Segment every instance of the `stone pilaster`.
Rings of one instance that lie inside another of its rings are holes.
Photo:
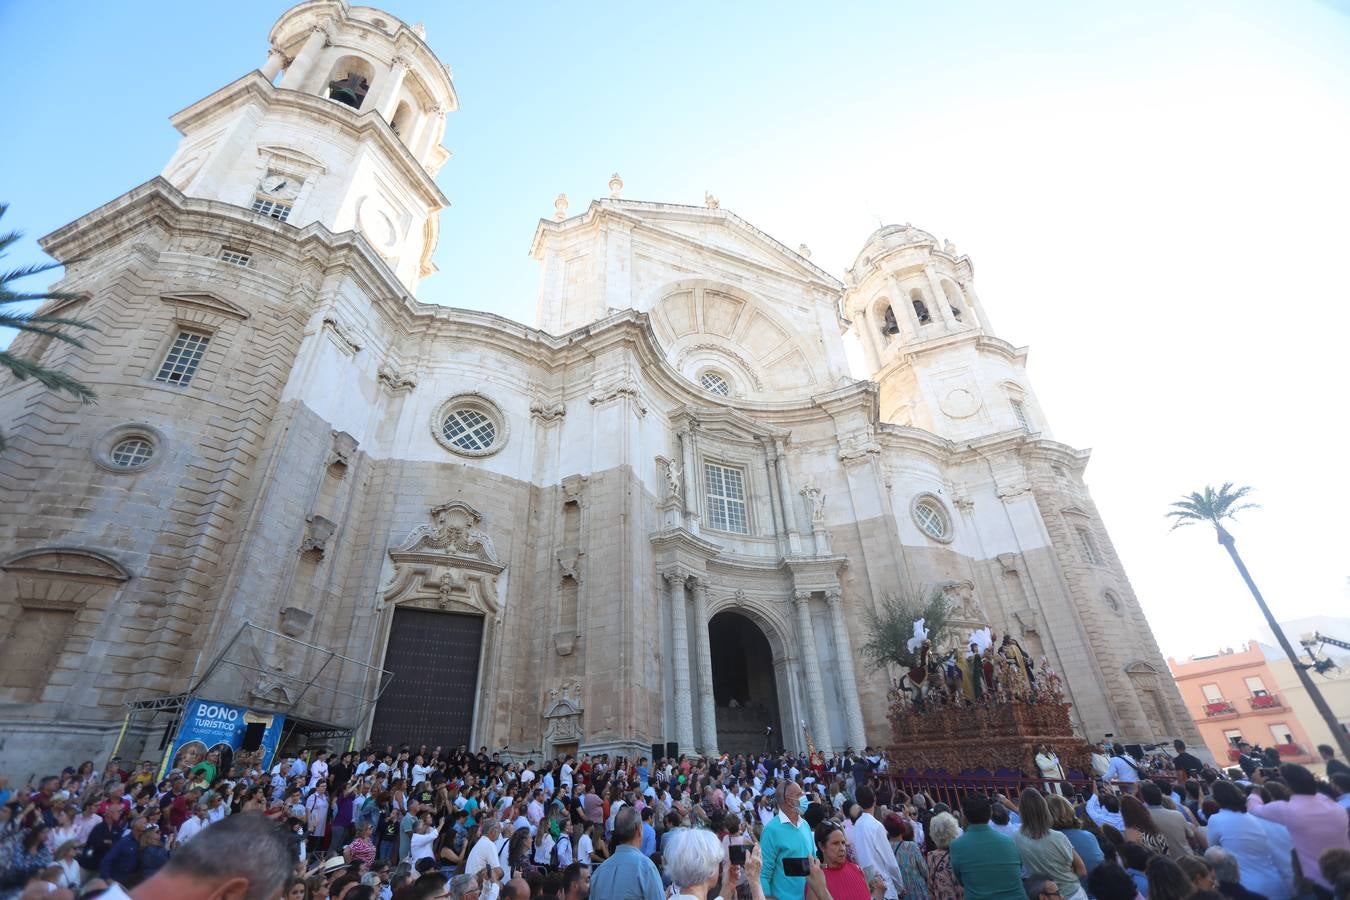
[[[702,753],[706,756],[717,756],[716,720],[706,600],[706,585],[703,579],[693,577],[689,582],[693,605],[693,614],[695,625],[695,656],[698,674],[699,700],[699,725]]]
[[[836,648],[848,736],[848,743],[856,750],[862,750],[867,744],[859,697],[858,686],[853,663],[853,648],[849,639],[841,602],[841,593],[837,590],[828,590],[825,595],[831,621]]]
[[[799,555],[802,551],[802,546],[796,511],[788,475],[784,441],[776,437],[774,441],[779,496],[788,536],[790,555]]]
[[[831,739],[819,662],[810,612],[810,591],[794,591],[792,597],[796,612],[798,632],[798,645],[801,655],[807,683],[808,703],[814,741],[816,748],[827,751],[835,748]]]

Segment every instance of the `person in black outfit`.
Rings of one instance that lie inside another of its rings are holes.
[[[1318,746],[1318,750],[1325,764],[1325,770],[1328,778],[1338,773],[1343,774],[1350,775],[1350,766],[1343,762],[1335,758],[1335,752],[1332,746],[1324,744]]]
[[[1184,771],[1189,778],[1197,777],[1204,768],[1204,764],[1195,756],[1187,752],[1185,743],[1181,739],[1176,739],[1173,744],[1177,754],[1172,761],[1177,770]]]

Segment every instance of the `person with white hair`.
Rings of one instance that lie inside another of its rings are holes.
[[[1263,896],[1244,887],[1240,882],[1240,867],[1237,857],[1222,847],[1212,845],[1204,852],[1204,858],[1210,865],[1218,882],[1218,890],[1231,900],[1255,900]]]
[[[671,833],[664,858],[664,872],[673,884],[676,897],[701,900],[708,897],[719,897],[725,878],[726,853],[714,832],[699,828],[678,828]]]

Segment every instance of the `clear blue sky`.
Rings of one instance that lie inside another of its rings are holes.
[[[1350,28],[1347,2],[915,3],[464,4],[399,0],[384,7],[407,22],[425,22],[429,43],[452,68],[463,108],[451,116],[444,144],[454,153],[438,179],[453,205],[443,216],[437,275],[422,284],[422,300],[490,310],[532,323],[536,272],[526,253],[536,220],[566,191],[576,213],[620,171],[628,198],[700,203],[705,192],[790,246],[808,242],[818,263],[839,275],[879,220],[909,222],[951,239],[974,259],[979,292],[1001,337],[1031,347],[1031,379],[1061,441],[1096,448],[1088,478],[1165,651],[1185,655],[1255,635],[1259,622],[1216,545],[1199,534],[1167,535],[1161,513],[1172,496],[1225,478],[1256,485],[1265,504],[1237,532],[1271,603],[1289,617],[1349,608],[1345,535],[1346,335],[1350,322]],[[263,62],[268,31],[286,2],[231,3],[0,1],[11,125],[0,149],[0,198],[12,204],[4,223],[38,237],[159,173],[177,143],[168,116]],[[9,263],[39,258],[31,240]]]

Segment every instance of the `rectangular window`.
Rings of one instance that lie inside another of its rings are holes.
[[[705,463],[705,471],[708,523],[711,528],[723,531],[745,534],[748,530],[743,472],[739,469],[710,463]]]
[[[257,196],[252,205],[252,210],[280,221],[285,222],[292,210],[290,206]]]
[[[187,385],[194,375],[203,356],[210,339],[207,335],[186,331],[180,331],[154,379],[165,384]]]
[[[1216,702],[1223,699],[1222,694],[1217,684],[1205,684],[1201,686],[1205,697],[1208,702]]]
[[[1247,688],[1253,696],[1264,696],[1268,693],[1261,678],[1254,676],[1245,677],[1245,683]]]
[[[1230,745],[1235,747],[1242,739],[1242,734],[1240,730],[1232,729],[1234,730],[1226,730],[1223,732],[1226,739]]]
[[[1086,527],[1076,525],[1076,531],[1084,561],[1091,565],[1099,565],[1103,562],[1101,556],[1095,544],[1095,540]]]
[[[248,267],[251,260],[251,254],[227,248],[222,248],[220,260],[242,267]]]
[[[1021,428],[1030,432],[1029,422],[1026,413],[1025,406],[1021,400],[1011,399],[1010,404],[1016,420]]]
[[[1276,744],[1292,744],[1294,740],[1292,733],[1288,726],[1284,723],[1270,725],[1270,731]]]

